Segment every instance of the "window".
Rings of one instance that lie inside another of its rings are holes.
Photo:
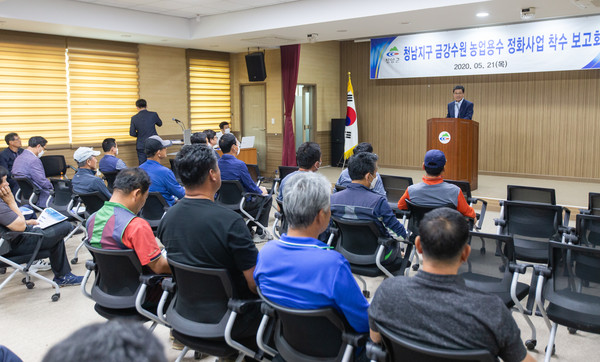
[[[206,129],[218,130],[218,124],[224,121],[231,122],[231,105],[230,100],[231,92],[229,55],[225,53],[208,53],[197,51],[188,51],[188,57],[189,81],[190,113],[191,126],[192,132],[202,131]]]

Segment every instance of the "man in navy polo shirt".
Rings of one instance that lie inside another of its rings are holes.
[[[288,233],[282,235],[280,240],[269,241],[259,253],[254,275],[254,279],[262,294],[271,301],[286,307],[309,310],[327,307],[333,307],[343,315],[356,332],[365,333],[369,330],[367,309],[369,305],[352,275],[348,261],[339,253],[332,250],[316,237],[328,227],[330,218],[330,183],[323,175],[310,172],[301,172],[289,176],[283,206],[289,225]]]
[[[116,157],[118,154],[118,147],[115,138],[105,138],[102,143],[102,148],[105,154],[103,158],[99,161],[99,170],[104,173],[105,172],[114,172],[123,169],[127,168],[127,167],[123,160]]]

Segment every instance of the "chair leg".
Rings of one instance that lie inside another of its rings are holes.
[[[82,227],[82,223],[78,221],[77,223],[76,221],[76,227],[62,240],[65,242],[71,238],[77,231],[78,230]]]
[[[181,362],[182,360],[185,356],[189,350],[189,347],[187,346],[186,345],[180,354],[175,361],[176,362]]]
[[[555,339],[557,330],[557,323],[553,323],[547,347],[546,348],[545,358],[544,361],[546,362],[550,362],[551,358],[555,351],[554,344]]]
[[[367,284],[365,280],[359,275],[355,275],[358,280],[362,283],[363,287],[363,288],[362,292],[366,299],[370,297],[370,293],[367,288]]]
[[[78,254],[80,249],[84,246],[85,238],[84,238],[76,249],[74,255],[73,259],[71,259],[71,264],[76,264],[78,261]]]
[[[242,362],[244,359],[244,355],[245,357],[244,353],[241,353],[240,351],[240,353],[237,357],[235,361],[236,362]]]

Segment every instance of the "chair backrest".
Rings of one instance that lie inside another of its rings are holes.
[[[135,300],[137,292],[140,286],[139,278],[142,273],[142,267],[134,250],[132,249],[120,250],[111,250],[98,248],[91,246],[87,240],[84,244],[92,255],[97,267],[95,281],[91,291],[92,298],[102,307],[116,309],[124,309],[135,308]]]
[[[340,185],[336,184],[335,183],[335,187],[334,185],[336,191],[338,191],[338,192],[346,189],[348,187]]]
[[[69,204],[73,198],[74,194],[73,193],[71,180],[65,178],[59,179],[54,178],[50,180],[54,189],[53,196],[48,205],[48,206],[53,208],[59,211],[66,211],[66,208]]]
[[[352,220],[335,217],[332,216],[332,220],[338,228],[339,234],[336,244],[336,251],[340,252],[351,264],[362,265],[374,265],[375,263],[377,250],[379,246],[378,241],[380,234],[379,229],[373,220]]]
[[[173,278],[176,284],[176,293],[166,313],[167,320],[172,327],[179,332],[190,336],[202,338],[223,338],[226,324],[230,314],[227,306],[229,299],[237,297],[229,272],[225,269],[192,267],[167,258],[173,274]]]
[[[470,203],[472,197],[470,183],[467,181],[461,181],[444,179],[444,182],[452,184],[457,186],[460,188],[467,203]]]
[[[34,193],[39,196],[41,190],[36,186],[33,183],[28,177],[14,177],[14,179],[18,184],[20,189],[19,198],[18,202],[24,205],[29,203],[28,201],[32,194]],[[35,198],[34,201],[35,203]]]
[[[147,220],[158,220],[162,219],[163,215],[169,207],[168,203],[167,203],[160,192],[149,192],[148,197],[145,203],[140,212],[141,217]]]
[[[449,350],[426,346],[422,344],[405,339],[398,336],[387,329],[376,323],[378,329],[382,336],[383,343],[387,351],[389,361],[408,361],[431,362],[461,362],[468,361],[493,362],[497,360],[488,350]]]
[[[241,183],[237,180],[222,180],[222,184],[217,196],[216,201],[223,204],[232,205],[239,204],[244,193],[244,189]]]
[[[48,155],[40,157],[40,162],[41,160],[45,173],[46,177],[55,177],[63,175],[66,175],[67,165],[64,155]]]
[[[544,203],[554,205],[556,205],[555,189],[534,187],[529,186],[507,185],[507,200],[512,201],[534,202],[539,203]]]
[[[281,180],[287,176],[292,173],[299,170],[299,167],[297,166],[279,166],[279,176]]]
[[[97,191],[96,192],[84,194],[77,194],[85,206],[86,212],[90,215],[99,210],[103,206],[105,201],[109,201],[108,200],[105,195]]]
[[[579,313],[590,316],[589,325],[593,330],[587,329],[585,325],[578,326],[578,329],[597,333],[600,327],[597,322],[600,318],[600,282],[600,250],[587,247],[557,242],[550,242],[549,247],[551,274],[551,278],[544,287],[544,297],[550,303],[563,308],[568,312]]]
[[[459,269],[458,274],[462,276],[466,285],[472,288],[489,293],[498,293],[509,292],[511,287],[512,275],[509,269],[509,263],[516,261],[513,238],[510,236],[481,233],[471,231],[468,241],[471,247],[471,252],[466,263],[463,263]]]
[[[278,232],[279,232],[279,235],[282,235],[283,233],[287,233],[288,229],[288,223],[285,216],[283,205],[283,201],[277,199],[277,198],[273,198],[277,204],[279,208],[280,220],[280,224]]]
[[[176,166],[176,162],[175,159],[171,158],[169,158],[170,168],[174,174],[179,183],[180,178],[178,172],[178,170]]]
[[[115,180],[117,175],[119,174],[120,170],[115,170],[117,171],[108,172],[104,172],[102,173],[107,183],[107,187],[112,194],[113,191],[114,182]]]
[[[590,192],[589,195],[588,209],[592,215],[600,215],[600,193],[596,193]]]
[[[248,170],[251,177],[255,184],[256,183],[257,183],[260,176],[260,171],[258,165],[254,164],[246,164]]]
[[[342,333],[353,331],[345,318],[332,308],[326,308],[306,310],[284,307],[271,301],[261,294],[259,289],[259,294],[264,303],[274,310],[276,323],[273,338],[276,348],[285,361],[292,362],[299,362],[303,361],[310,362],[341,361],[345,347],[342,338]]]
[[[590,215],[576,214],[576,231],[578,239],[580,245],[585,246],[596,248],[596,247],[600,247],[600,216],[596,215]]]
[[[562,222],[562,207],[555,205],[531,202],[509,201],[503,201],[504,213],[504,219],[506,223],[504,230],[504,234],[512,235],[515,238],[545,241],[558,235],[558,229]]]
[[[456,209],[455,205],[451,204],[436,206],[419,205],[407,199],[406,201],[408,209],[410,212],[410,217],[409,222],[407,227],[411,234],[415,236],[419,235],[419,225],[425,214],[432,210],[443,207],[447,207],[452,209]]]
[[[408,187],[414,183],[411,177],[396,176],[388,175],[380,175],[380,176],[385,190],[387,195],[388,202],[397,204],[400,199]]]

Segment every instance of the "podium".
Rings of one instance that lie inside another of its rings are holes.
[[[478,155],[479,133],[479,123],[471,120],[455,118],[432,118],[427,121],[427,150],[434,149],[439,149],[445,153],[447,161],[445,168],[444,178],[459,181],[469,181],[472,191],[478,188]]]

